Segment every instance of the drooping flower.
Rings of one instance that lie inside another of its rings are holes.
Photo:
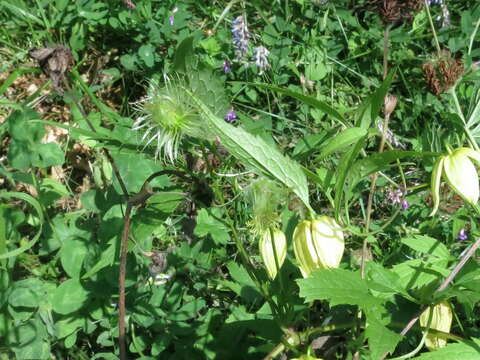
[[[286,238],[284,233],[281,230],[274,228],[266,230],[260,240],[259,245],[260,254],[263,262],[266,268],[268,276],[272,280],[274,280],[277,274],[277,272],[282,266],[286,256],[287,248]]]
[[[478,175],[472,160],[480,165],[480,152],[469,148],[460,148],[455,150],[449,150],[448,154],[439,157],[436,162],[432,174],[431,187],[432,191],[433,205],[432,216],[437,212],[440,200],[440,185],[442,177],[447,182],[451,189],[463,198],[467,202],[473,205],[476,204],[479,198],[480,191]]]
[[[344,237],[340,227],[333,218],[327,216],[323,216],[315,220],[305,220],[299,223],[294,231],[293,237],[294,253],[303,277],[308,277],[313,270],[318,268],[325,269],[338,267],[341,261],[344,250]]]
[[[231,30],[233,38],[233,43],[235,50],[236,55],[238,59],[244,58],[247,54],[249,41],[251,37],[251,35],[249,31],[245,20],[243,15],[239,15],[236,19],[232,21],[232,28]]]
[[[420,319],[420,324],[424,327],[428,326],[428,322],[430,317],[430,329],[436,330],[448,333],[451,327],[453,317],[452,310],[450,304],[446,301],[444,301],[432,307],[430,307],[421,314]],[[432,351],[438,348],[446,346],[447,340],[437,335],[428,334],[426,338],[425,344],[430,351]]]

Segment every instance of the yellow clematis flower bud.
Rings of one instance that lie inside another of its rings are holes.
[[[271,280],[274,280],[277,274],[277,270],[279,270],[283,264],[286,256],[287,248],[286,238],[284,234],[281,230],[277,229],[271,229],[265,231],[261,239],[259,244],[261,257],[266,267],[267,273]],[[277,258],[278,264],[278,269],[275,259],[275,253]],[[273,233],[273,238],[271,236]]]
[[[315,220],[305,220],[299,223],[295,229],[293,236],[294,253],[303,277],[308,277],[313,270],[319,268],[338,268],[344,251],[344,237],[340,227],[333,218],[327,216],[323,216]]]
[[[442,176],[452,189],[466,201],[472,205],[477,203],[480,191],[479,186],[479,180],[478,175],[472,160],[480,165],[480,153],[470,148],[460,148],[449,152],[449,154],[441,156],[436,162],[432,174],[431,186],[433,201],[433,209],[430,216],[432,216],[437,212],[440,199],[440,185]]]
[[[427,327],[429,318],[431,316],[430,330],[432,329],[444,332],[449,333],[451,327],[453,315],[452,314],[452,310],[450,305],[446,300],[432,307],[430,307],[421,314],[420,319],[420,323],[422,327]],[[432,351],[438,348],[446,346],[447,340],[440,337],[432,334],[428,334],[426,338],[425,344],[428,349]]]

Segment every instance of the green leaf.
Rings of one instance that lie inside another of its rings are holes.
[[[85,325],[87,320],[86,318],[78,317],[68,317],[60,320],[55,323],[56,335],[58,339],[64,338],[70,335],[75,331]]]
[[[367,135],[367,130],[360,128],[353,127],[345,130],[339,134],[336,135],[326,144],[321,147],[321,153],[317,159],[322,159],[328,156],[337,151],[350,146],[358,141],[362,138]]]
[[[177,47],[174,57],[173,64],[173,71],[180,72],[186,72],[188,69],[193,59],[194,55],[194,48],[193,44],[194,38],[193,36],[189,36],[184,39]]]
[[[433,238],[427,236],[417,235],[407,237],[401,239],[401,242],[413,249],[422,253],[427,254],[443,259],[448,260],[450,256],[450,254],[446,246],[437,240]]]
[[[60,314],[64,315],[69,314],[78,310],[84,305],[88,298],[89,292],[82,286],[81,282],[77,279],[69,279],[60,284],[60,285],[55,291],[53,295],[53,311]]]
[[[148,158],[144,153],[140,152],[127,153],[113,152],[111,154],[117,166],[128,191],[131,193],[135,193],[139,191],[147,178],[152,174],[163,169],[163,167],[157,162]],[[155,178],[150,185],[162,188],[168,185],[169,181],[167,175]],[[114,177],[115,181],[114,183],[115,187],[119,193],[121,192],[118,184],[118,180]]]
[[[152,45],[151,44],[147,44],[141,46],[138,51],[139,56],[143,61],[147,67],[152,67],[154,64],[154,49]]]
[[[349,169],[350,188],[352,188],[362,179],[373,173],[387,169],[397,160],[405,158],[422,157],[430,157],[436,155],[436,153],[427,152],[405,151],[399,151],[393,150],[375,154],[356,161]]]
[[[369,309],[380,305],[381,301],[370,294],[368,289],[367,282],[360,277],[359,273],[342,269],[332,269],[328,270],[320,269],[314,271],[309,278],[297,280],[300,290],[300,296],[305,298],[306,302],[317,300],[328,300],[332,306],[339,304],[343,304],[356,305],[364,309]]]
[[[212,133],[220,138],[222,144],[232,155],[238,159],[246,166],[253,168],[256,172],[260,174],[276,180],[283,184],[286,188],[294,192],[303,202],[310,209],[307,180],[299,164],[281,154],[278,149],[268,144],[262,138],[253,135],[240,128],[235,127],[225,122],[224,120],[217,117],[200,101],[190,94],[203,114]]]
[[[44,134],[43,126],[38,121],[40,116],[32,109],[26,107],[20,111],[15,111],[7,118],[7,122],[12,140],[9,145],[8,158],[12,166],[17,169],[24,170],[29,169],[32,165],[43,168],[56,165],[60,165],[64,163],[64,156],[63,152],[57,144],[53,143],[42,144],[41,140]]]
[[[65,271],[70,277],[79,279],[84,259],[88,251],[87,244],[85,239],[73,237],[65,238],[60,251],[60,260]]]
[[[473,339],[473,341],[465,341],[457,343],[448,344],[445,347],[437,349],[433,352],[424,353],[417,357],[413,358],[415,360],[478,360],[480,357],[480,339]]]
[[[401,284],[399,275],[391,270],[386,269],[379,264],[372,262],[368,262],[366,265],[366,273],[368,281],[368,285],[370,289],[382,293],[386,294],[388,296],[396,294],[400,294],[411,301],[415,301],[408,293],[407,291]]]
[[[16,360],[26,360],[37,359],[35,360],[51,359],[50,348],[48,341],[45,327],[38,316],[36,318],[20,324],[15,327],[15,331],[10,331],[8,335],[9,339],[8,343],[11,350],[14,351]]]
[[[120,62],[124,68],[131,71],[136,70],[137,66],[136,68],[137,57],[134,55],[129,54],[125,54],[120,57]]]
[[[301,93],[296,92],[286,88],[277,87],[272,85],[259,83],[244,82],[240,82],[240,83],[257,87],[267,89],[278,92],[282,94],[290,96],[305,103],[305,104],[313,106],[315,108],[320,110],[329,115],[343,125],[347,126],[346,122],[342,115],[336,110],[328,104],[313,97],[307,96]]]
[[[334,206],[335,204],[335,217],[338,218],[339,217],[340,209],[343,204],[343,196],[347,201],[350,196],[350,187],[345,186],[347,176],[349,176],[353,166],[360,151],[364,145],[366,138],[366,136],[357,141],[357,143],[348,152],[343,155],[338,165],[336,174],[335,193]]]
[[[220,214],[217,212],[210,215],[206,209],[202,209],[198,212],[197,219],[197,224],[194,230],[194,234],[200,237],[206,236],[209,233],[216,244],[226,244],[230,238],[229,236],[228,229],[225,224],[217,219]]]
[[[444,259],[431,258],[427,260],[417,259],[409,260],[394,266],[392,270],[399,275],[401,286],[408,289],[417,288],[427,284],[433,281],[448,275],[450,273],[446,268],[448,262]]]
[[[365,335],[368,340],[372,360],[378,360],[382,358],[383,354],[390,353],[394,351],[396,346],[402,338],[402,336],[389,329],[385,326],[382,323],[373,313],[367,311],[367,327],[365,331]]]
[[[101,252],[100,258],[82,277],[82,279],[86,279],[92,276],[102,269],[113,264],[115,259],[116,242],[117,240],[115,238],[109,241],[109,245],[106,249]]]
[[[292,154],[292,157],[297,158],[304,156],[318,150],[317,146],[322,143],[326,139],[328,135],[326,132],[321,132],[323,133],[306,135],[300,139],[296,145]]]
[[[45,295],[43,290],[44,286],[42,281],[38,279],[34,278],[29,278],[24,280],[18,281],[14,283],[12,292],[10,294],[8,300],[11,306],[18,307],[22,307],[35,308],[39,306],[40,301],[41,297]]]
[[[39,228],[35,236],[29,241],[20,247],[14,250],[12,250],[6,253],[0,254],[0,260],[19,255],[32,247],[36,243],[40,236],[42,232],[42,228],[44,221],[43,212],[40,203],[36,199],[31,196],[27,194],[14,192],[4,192],[0,194],[0,199],[5,198],[5,199],[16,198],[20,199],[28,203],[36,210],[39,221]]]

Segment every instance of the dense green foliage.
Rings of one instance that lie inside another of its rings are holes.
[[[125,289],[127,359],[379,359],[460,360],[480,358],[479,302],[480,298],[480,267],[474,252],[467,252],[480,236],[478,196],[477,156],[480,144],[480,4],[473,0],[416,1],[286,0],[265,1],[125,0],[1,0],[0,13],[0,359],[121,359],[119,336],[120,263],[123,232],[128,231]],[[450,331],[436,331],[436,318],[399,333],[423,310],[447,300],[454,315]],[[335,240],[315,254],[310,250],[325,239],[308,231],[310,220],[321,217]],[[448,339],[447,345],[432,352],[423,345],[428,335]],[[470,157],[452,155],[452,149],[471,147]],[[306,234],[293,236],[296,226],[306,218]],[[281,230],[286,237],[267,241]],[[431,214],[438,201],[438,212]]]

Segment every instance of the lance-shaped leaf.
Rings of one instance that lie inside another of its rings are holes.
[[[242,162],[245,166],[250,167],[259,174],[272,178],[278,181],[297,195],[309,209],[311,209],[308,196],[308,187],[306,178],[299,164],[280,153],[278,149],[269,144],[261,138],[251,134],[239,127],[235,127],[227,123],[213,114],[208,107],[190,93],[192,99],[198,107],[205,120],[209,127],[209,131],[220,139],[223,146],[235,157]]]

